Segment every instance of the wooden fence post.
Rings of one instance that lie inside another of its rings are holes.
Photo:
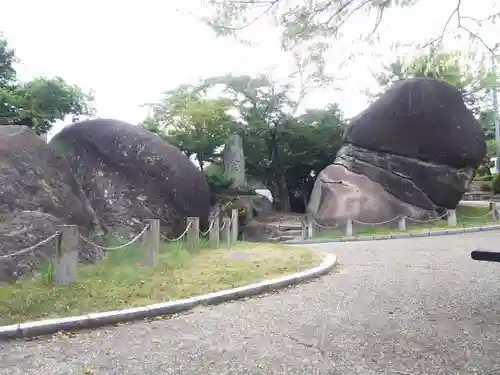
[[[490,206],[491,206],[493,220],[499,220],[500,218],[499,212],[498,210],[498,206],[496,202],[490,202]]]
[[[401,215],[399,218],[398,223],[398,228],[403,231],[407,229],[407,225],[406,216]]]
[[[448,226],[455,227],[457,226],[457,223],[456,210],[447,210],[447,214]]]
[[[348,218],[346,221],[346,236],[350,237],[353,236],[353,224],[352,219]]]
[[[223,217],[222,221],[221,238],[222,243],[225,244],[230,245],[231,243],[231,236],[230,232],[231,228],[230,229],[231,223],[231,218],[227,217]]]
[[[232,209],[231,214],[231,242],[233,243],[237,242],[238,238],[238,234],[239,230],[238,225],[238,209]]]
[[[212,221],[209,233],[209,240],[210,248],[219,248],[220,246],[220,220],[218,216],[216,216],[211,218]]]
[[[147,220],[149,227],[146,231],[143,236],[142,242],[144,254],[145,264],[151,267],[155,267],[157,263],[160,241],[160,219],[150,219]]]
[[[187,231],[187,238],[186,242],[187,248],[189,251],[198,249],[199,247],[199,233],[200,235],[199,226],[199,218],[197,217],[188,217],[187,220],[187,224],[189,227]]]
[[[76,280],[77,272],[79,241],[79,230],[77,226],[64,226],[56,239],[56,252],[54,264],[54,283],[57,285],[63,285],[72,283]]]
[[[307,216],[307,238],[313,238],[314,236],[314,218],[312,213],[309,213]]]
[[[301,236],[303,240],[307,239],[308,231],[308,226],[307,217],[305,214],[301,219]]]

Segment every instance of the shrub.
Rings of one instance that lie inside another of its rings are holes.
[[[492,175],[484,175],[486,176],[476,177],[473,179],[476,181],[480,181],[478,182],[487,181],[492,181],[493,177]]]
[[[492,184],[490,183],[484,182],[479,186],[480,191],[485,192],[491,192],[492,188]]]
[[[500,173],[499,175],[498,173],[493,176],[492,185],[492,189],[494,194],[499,194],[500,192]]]
[[[481,165],[477,168],[475,177],[482,177],[487,175],[487,173],[488,169],[483,165]]]

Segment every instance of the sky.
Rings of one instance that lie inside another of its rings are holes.
[[[247,35],[253,42],[250,47],[228,38],[217,38],[212,31],[185,10],[200,14],[206,11],[199,6],[200,0],[147,0],[126,2],[113,0],[76,2],[57,0],[17,0],[2,3],[2,18],[0,29],[21,60],[18,70],[20,79],[27,80],[36,76],[61,76],[67,81],[94,92],[97,115],[138,123],[149,113],[143,104],[156,101],[163,92],[180,84],[194,82],[200,78],[230,73],[255,75],[271,69],[277,74],[285,75],[293,69],[289,55],[280,51],[278,31],[265,21],[249,30]],[[380,28],[381,42],[373,45],[355,43],[357,34],[373,26],[373,18],[360,14],[345,29],[347,35],[337,42],[327,57],[329,71],[336,75],[335,89],[311,91],[303,102],[304,107],[321,107],[333,102],[338,103],[347,116],[352,116],[365,108],[370,101],[363,92],[377,89],[372,74],[380,69],[382,62],[389,62],[407,50],[394,51],[390,45],[397,42],[414,45],[439,32],[456,4],[456,0],[420,0],[420,4],[410,9],[388,11]],[[491,0],[463,0],[465,13],[476,16],[478,12],[491,12]],[[449,40],[446,45],[451,48],[466,46],[467,42]],[[486,35],[499,35],[487,29]],[[58,124],[53,131],[58,131],[62,124]]]

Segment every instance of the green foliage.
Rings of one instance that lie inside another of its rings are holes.
[[[486,166],[482,165],[477,168],[475,176],[476,178],[483,177],[489,174],[489,170]]]
[[[320,170],[333,161],[340,146],[344,125],[342,114],[337,106],[333,105],[324,110],[309,110],[300,116],[295,114],[298,103],[290,98],[291,86],[278,84],[268,77],[263,75],[256,77],[227,75],[220,77],[213,77],[204,81],[198,89],[204,91],[213,88],[221,88],[223,93],[231,102],[238,121],[235,125],[235,129],[242,137],[247,177],[253,180],[260,181],[272,191],[278,208],[289,210],[290,196],[299,195],[308,197],[316,176]]]
[[[315,47],[341,35],[341,29],[356,12],[371,12],[375,15],[373,32],[377,28],[382,20],[385,10],[392,6],[410,6],[419,0],[387,0],[377,1],[355,0],[346,1],[330,0],[304,1],[299,3],[282,0],[255,0],[251,1],[229,0],[208,0],[215,14],[205,18],[205,22],[209,25],[220,35],[235,35],[265,17],[271,17],[282,31],[282,44],[284,49],[289,50],[297,46],[316,41]]]
[[[45,285],[53,285],[55,276],[54,267],[53,263],[49,262],[50,263],[46,264],[46,269],[42,272],[41,277],[42,275],[42,283]]]
[[[227,179],[224,174],[224,168],[217,164],[211,163],[205,170],[205,174],[207,182],[210,188],[211,194],[214,196],[226,192],[231,186],[233,181],[231,179]]]
[[[496,146],[497,144],[495,139],[489,139],[487,142],[487,154],[488,158],[496,157]]]
[[[15,53],[13,49],[9,48],[8,44],[6,40],[2,39],[2,35],[0,33],[0,87],[5,87],[12,83],[16,78],[16,72],[13,66],[17,59]]]
[[[90,95],[85,93],[78,87],[67,83],[59,77],[49,79],[40,77],[27,82],[21,82],[17,81],[16,71],[13,65],[17,60],[14,51],[9,48],[5,40],[0,39],[0,125],[18,124],[27,126],[39,134],[47,132],[56,120],[63,120],[67,114],[76,117],[80,115],[91,115],[94,111],[88,104],[93,99]]]
[[[486,174],[488,175],[478,176],[473,179],[476,181],[485,181],[487,182],[492,181],[494,176],[490,174]]]
[[[491,185],[492,186],[492,190],[494,194],[499,194],[500,192],[500,174],[498,173],[493,176],[493,177]]]
[[[308,110],[302,115],[297,117],[296,122],[292,123],[287,134],[284,138],[286,146],[286,164],[285,168],[289,190],[293,194],[298,194],[307,198],[313,187],[317,174],[335,159],[336,155],[342,144],[342,136],[345,129],[345,123],[341,112],[337,105],[332,105],[323,110]]]
[[[289,210],[289,198],[288,189],[286,185],[284,151],[283,136],[288,130],[290,123],[294,121],[293,114],[296,104],[288,96],[289,86],[279,86],[268,77],[263,75],[256,77],[227,75],[219,77],[213,77],[206,80],[201,84],[199,90],[222,89],[224,97],[231,101],[233,109],[237,114],[238,121],[233,129],[242,136],[246,170],[248,175],[264,182],[272,191],[278,207],[284,210]]]
[[[231,132],[238,132],[242,137],[245,159],[246,175],[255,181],[260,181],[271,190],[279,208],[286,210],[290,209],[290,196],[299,194],[307,198],[315,179],[320,170],[333,161],[340,146],[344,125],[342,114],[337,106],[333,105],[324,110],[309,110],[301,115],[296,115],[297,102],[293,101],[289,94],[291,89],[290,85],[279,85],[265,75],[256,77],[227,75],[206,79],[196,86],[182,86],[166,93],[162,101],[153,106],[153,115],[142,124],[179,148],[188,156],[196,157],[207,178],[213,194],[220,194],[230,187],[231,181],[224,177],[224,170],[220,150]],[[207,97],[209,92],[220,88],[222,93],[217,99]]]
[[[492,190],[492,184],[487,182],[483,182],[480,186],[480,191],[485,192],[491,192]]]
[[[356,15],[369,15],[374,27],[367,33],[361,35],[362,43],[376,41],[376,33],[383,19],[387,9],[393,7],[408,7],[421,0],[317,0],[313,1],[263,0],[208,0],[208,15],[201,19],[220,36],[229,36],[248,44],[252,41],[245,41],[245,31],[252,27],[259,28],[259,21],[267,21],[275,24],[281,34],[281,45],[283,50],[292,53],[295,59],[299,53],[304,59],[307,65],[316,70],[313,74],[318,79],[326,78],[326,63],[325,54],[336,40],[345,35],[342,30],[352,21],[351,26],[355,26]]]
[[[166,92],[163,98],[159,103],[152,105],[153,115],[144,121],[143,125],[158,134],[170,143],[176,146],[189,157],[195,156],[202,170],[205,163],[214,161],[221,154],[217,149],[223,146],[232,128],[235,121],[229,113],[231,102],[224,99],[205,99],[200,92],[189,86],[181,86],[173,90]]]

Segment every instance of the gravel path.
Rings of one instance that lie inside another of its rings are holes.
[[[474,262],[469,257],[469,252],[477,247],[490,248],[499,244],[500,232],[356,243],[314,245],[316,249],[335,252],[341,264],[338,271],[311,283],[259,298],[206,308],[168,320],[145,322],[80,333],[73,337],[54,337],[25,342],[21,341],[0,344],[0,374],[18,375],[91,374],[185,374],[194,375],[285,374],[392,375],[483,374],[491,375],[500,373],[500,290],[500,265]]]

